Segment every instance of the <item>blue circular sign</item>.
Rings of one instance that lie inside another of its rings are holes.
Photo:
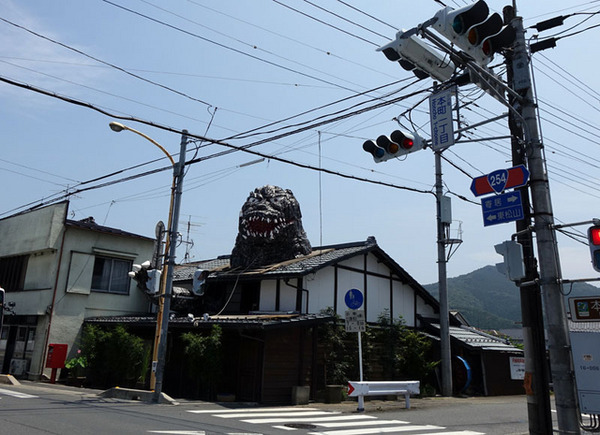
[[[345,298],[345,302],[348,308],[356,310],[362,306],[364,300],[363,295],[361,291],[357,289],[351,289],[346,292]]]

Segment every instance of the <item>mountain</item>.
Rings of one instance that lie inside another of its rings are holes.
[[[448,278],[447,282],[449,306],[451,311],[459,311],[469,322],[472,326],[484,329],[502,329],[519,327],[521,319],[520,294],[519,288],[504,275],[497,271],[496,266],[487,266],[469,273],[453,278]],[[566,298],[574,296],[590,296],[600,294],[600,289],[585,283],[574,283],[572,291],[569,285],[565,285],[565,291],[570,291]],[[439,298],[438,283],[432,283],[424,286],[431,294]]]

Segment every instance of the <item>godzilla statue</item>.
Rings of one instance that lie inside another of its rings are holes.
[[[269,185],[251,191],[241,210],[239,221],[239,230],[230,260],[231,268],[242,267],[246,268],[272,264],[309,254],[312,250],[310,243],[302,226],[300,206],[291,190]]]

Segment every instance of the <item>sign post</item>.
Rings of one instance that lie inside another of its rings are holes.
[[[366,331],[366,327],[365,314],[364,310],[360,310],[363,304],[364,298],[362,292],[357,289],[349,289],[345,296],[345,302],[349,310],[346,310],[345,322],[346,332],[357,332],[358,336],[359,375],[361,383],[363,380],[362,347],[361,332]],[[358,412],[364,412],[364,396],[360,395],[358,397]]]

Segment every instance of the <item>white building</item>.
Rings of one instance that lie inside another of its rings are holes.
[[[153,257],[154,239],[95,224],[92,218],[76,221],[67,219],[68,205],[66,201],[0,220],[0,286],[6,290],[6,306],[12,306],[12,313],[5,312],[3,325],[0,334],[0,372],[34,379],[50,372],[45,366],[48,345],[54,343],[68,344],[70,357],[76,353],[75,345],[85,317],[114,316],[135,313],[148,313],[150,303],[127,274],[134,263],[140,263]]]

